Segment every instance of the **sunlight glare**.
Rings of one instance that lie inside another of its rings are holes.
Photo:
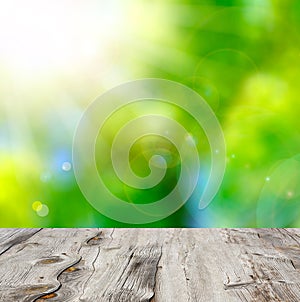
[[[47,73],[52,70],[67,68],[71,68],[96,56],[102,58],[107,50],[108,44],[122,34],[124,27],[119,25],[122,20],[122,6],[120,1],[101,1],[101,6],[95,1],[84,2],[86,1],[40,1],[36,0],[22,1],[15,0],[11,1],[2,1],[0,5],[0,39],[1,43],[0,52],[0,60],[2,65],[18,74],[23,73],[27,74],[40,72]]]

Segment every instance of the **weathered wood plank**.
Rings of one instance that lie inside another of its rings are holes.
[[[284,302],[287,301],[300,301],[300,271],[295,267],[293,259],[299,257],[299,245],[294,239],[288,230],[272,229],[274,230],[262,229],[253,230],[237,229],[228,229],[223,231],[228,244],[235,254],[239,255],[239,259],[245,271],[247,271],[252,280],[240,276],[240,281],[236,283],[229,279],[227,284],[225,284],[225,289],[234,295],[239,297],[240,301],[278,301]],[[295,255],[295,249],[298,250],[298,254]]]
[[[158,271],[157,278],[157,286],[155,296],[155,302],[160,301],[217,301],[227,302],[241,301],[233,297],[224,290],[224,283],[226,280],[226,273],[230,272],[233,276],[236,271],[242,273],[242,267],[231,258],[232,254],[223,241],[218,230],[203,229],[200,231],[196,229],[184,229],[182,230],[177,229],[173,230],[169,230],[169,235],[166,243],[163,247],[162,257],[159,264],[162,268]]]
[[[148,229],[136,229],[128,230],[116,229],[112,235],[113,239],[111,243],[106,247],[101,249],[97,259],[94,264],[95,270],[88,283],[84,293],[81,298],[82,301],[126,301],[131,302],[144,301],[149,301],[154,294],[155,276],[157,266],[161,253],[161,248],[159,244],[159,240],[163,232],[157,229],[150,230]]]
[[[57,279],[60,273],[80,260],[78,252],[83,241],[96,235],[95,230],[91,229],[82,230],[72,229],[68,230],[60,229],[44,229],[23,242],[17,245],[12,246],[9,250],[2,254],[0,258],[0,301],[22,301],[27,302],[32,301],[44,294],[51,292],[61,286]]]

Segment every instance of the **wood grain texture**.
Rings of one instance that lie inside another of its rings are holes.
[[[87,301],[171,302],[175,301],[184,302],[212,301],[221,302],[239,302],[300,301],[300,229],[294,229],[0,229],[0,301],[6,302],[21,301],[45,302],[50,301]]]

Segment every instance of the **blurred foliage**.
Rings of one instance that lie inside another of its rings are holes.
[[[72,140],[76,125],[87,105],[100,94],[118,84],[138,78],[153,77],[175,80],[194,89],[210,104],[221,123],[227,144],[227,169],[220,191],[207,209],[200,211],[193,209],[193,197],[186,205],[166,219],[145,226],[152,227],[257,227],[300,227],[299,177],[300,131],[299,117],[300,73],[300,2],[296,0],[266,0],[254,1],[246,0],[90,1],[79,1],[74,4],[62,0],[59,5],[46,0],[43,4],[33,0],[24,2],[16,0],[0,4],[0,128],[0,227],[125,227],[130,226],[109,219],[93,209],[80,192],[72,171]],[[113,174],[108,182],[116,194],[126,194],[144,203],[173,188],[178,170],[178,154],[171,147],[169,155],[161,151],[173,167],[161,190],[148,192],[149,200],[139,198],[140,193],[128,188],[120,190]],[[143,146],[165,150],[163,139],[152,141],[146,139],[136,144],[131,156],[133,169],[140,175],[146,174],[148,154],[143,154]],[[204,133],[193,124],[192,119],[173,108],[166,111],[187,126],[201,144]],[[107,124],[112,134],[121,118],[116,117]],[[32,206],[37,200],[48,207],[49,213]],[[204,143],[200,152],[204,158],[208,156],[207,143]],[[46,18],[48,12],[52,12],[51,18]]]

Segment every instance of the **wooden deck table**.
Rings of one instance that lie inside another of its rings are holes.
[[[63,302],[70,301],[120,301],[181,302],[212,301],[221,302],[250,301],[269,302],[300,301],[300,229],[0,229],[0,301],[6,302],[23,301],[59,301]]]

